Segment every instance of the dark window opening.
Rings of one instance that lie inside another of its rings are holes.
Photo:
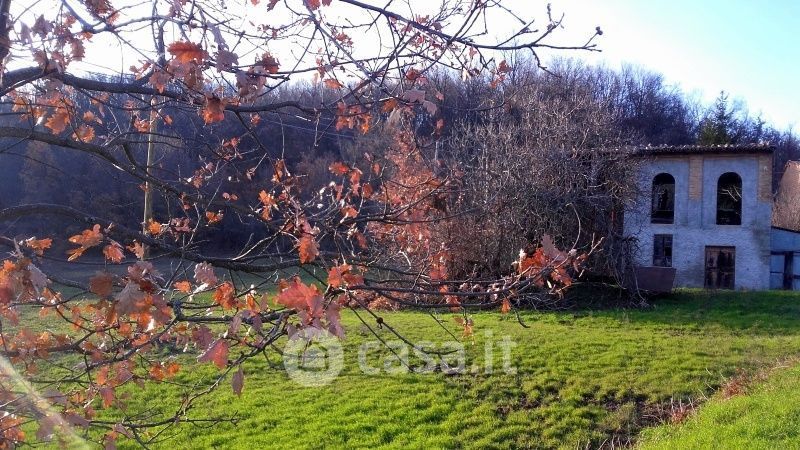
[[[654,235],[653,266],[668,267],[672,267],[672,257],[673,235]]]
[[[787,252],[784,256],[784,270],[783,289],[788,290],[792,290],[793,286],[794,276],[793,264],[794,254],[793,252]]]
[[[709,289],[734,289],[735,283],[735,247],[706,247],[705,257],[706,261],[705,266],[705,287]]]
[[[718,181],[717,196],[717,208],[716,223],[720,225],[741,225],[742,203],[742,179],[737,173],[729,172],[720,176]]]
[[[655,176],[653,180],[652,192],[651,223],[672,224],[674,220],[674,208],[675,186],[675,181],[673,176],[667,173],[662,173]]]

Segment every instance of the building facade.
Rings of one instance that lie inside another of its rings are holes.
[[[744,145],[740,146],[705,146],[649,147],[636,150],[633,157],[641,158],[637,181],[642,196],[625,210],[624,234],[636,240],[635,263],[642,267],[672,267],[675,271],[674,287],[702,287],[714,289],[770,289],[772,198],[772,147],[764,145]]]
[[[800,232],[794,230],[772,226],[771,251],[771,268],[770,289],[796,290],[800,290]]]

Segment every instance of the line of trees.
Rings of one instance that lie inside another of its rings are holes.
[[[787,160],[800,159],[800,144],[795,134],[777,129],[748,113],[743,101],[732,102],[724,91],[709,107],[667,82],[661,75],[632,65],[616,69],[587,65],[575,59],[557,59],[544,69],[531,60],[516,60],[514,70],[497,85],[482,77],[462,80],[443,70],[427,74],[421,87],[429,97],[438,99],[435,112],[418,104],[413,125],[429,163],[461,173],[463,192],[454,209],[465,208],[481,212],[456,222],[450,235],[468,237],[447,244],[463,253],[455,273],[497,275],[507,269],[525,243],[550,233],[564,246],[593,235],[605,237],[605,252],[598,254],[597,273],[615,274],[619,280],[627,268],[628,249],[618,234],[620,217],[610,213],[639,194],[632,191],[630,160],[608,149],[647,144],[727,144],[769,142],[776,146],[774,167],[776,188]],[[261,181],[271,178],[272,168],[259,162],[266,158],[283,158],[290,172],[303,173],[298,186],[307,199],[336,178],[327,168],[335,161],[355,162],[365,153],[390,147],[391,127],[375,126],[365,135],[349,129],[336,129],[334,115],[322,115],[312,122],[287,114],[268,114],[250,131],[233,117],[208,127],[195,112],[167,105],[159,112],[172,123],[160,131],[156,171],[167,176],[201,180],[204,176],[197,163],[212,163],[215,182],[206,179],[200,189],[238,197],[257,196]],[[8,146],[0,156],[0,185],[4,205],[51,202],[91,211],[100,211],[114,221],[136,229],[142,217],[135,206],[143,194],[141,181],[88,155],[78,155],[38,141],[27,141]],[[262,236],[257,222],[243,215],[228,215],[202,234],[200,246],[228,253]],[[270,101],[281,102],[298,99],[310,106],[334,94],[327,86],[305,82],[282,87],[271,94]],[[19,234],[44,234],[49,224],[31,220],[17,222],[12,229]],[[155,217],[169,217],[169,202],[156,200]],[[102,126],[109,130],[126,126],[111,115]],[[143,157],[145,143],[143,138],[130,146],[138,157]],[[112,94],[107,101],[122,107],[126,95]],[[382,122],[390,122],[389,114],[376,113]],[[83,109],[90,111],[92,106],[84,99]],[[13,117],[5,117],[5,124],[17,120]]]

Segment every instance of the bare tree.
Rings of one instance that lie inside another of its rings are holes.
[[[600,237],[605,239],[604,250],[592,266],[598,273],[622,276],[624,258],[615,248],[621,238],[621,213],[624,204],[637,198],[631,181],[637,167],[626,153],[632,137],[621,125],[622,117],[609,96],[597,95],[597,84],[589,78],[561,72],[554,66],[549,73],[530,68],[514,72],[516,79],[486,102],[498,106],[486,110],[479,121],[459,121],[444,144],[442,154],[447,166],[461,173],[459,199],[463,208],[478,212],[453,224],[452,236],[458,236],[453,251],[459,255],[454,271],[463,275],[491,276],[503,273],[516,258],[517,253],[530,242],[538,242],[545,235],[555,236],[559,245],[590,248]]]
[[[0,22],[1,94],[11,121],[0,127],[5,154],[30,141],[89,157],[108,181],[140,186],[156,206],[141,226],[114,222],[98,204],[93,209],[51,201],[13,204],[0,210],[2,223],[33,217],[46,222],[58,217],[80,227],[74,236],[52,228],[47,236],[4,237],[11,250],[0,272],[0,334],[5,375],[0,384],[2,442],[15,445],[27,440],[20,427],[37,421],[39,440],[74,427],[109,445],[122,435],[145,446],[178,422],[212,424],[221,419],[192,410],[197,400],[230,378],[234,392],[242,392],[242,362],[271,351],[277,341],[313,328],[341,335],[340,308],[363,305],[368,294],[411,306],[452,308],[462,312],[472,307],[509,307],[510,298],[547,285],[562,289],[587,257],[530,241],[515,270],[493,279],[459,278],[446,271],[453,259],[441,236],[460,213],[452,209],[464,179],[438,167],[419,138],[418,125],[437,116],[439,99],[426,94],[428,73],[434,68],[448,68],[498,87],[513,69],[499,54],[524,50],[538,60],[540,51],[591,50],[598,30],[576,45],[557,41],[563,18],[544,10],[544,19],[524,19],[499,2],[455,1],[432,5],[390,1],[381,7],[354,0],[266,0],[227,5],[210,0],[162,1],[122,4],[111,1],[4,0],[0,9]],[[292,168],[278,143],[262,139],[261,127],[290,120],[322,135],[365,133],[384,120],[392,138],[388,149],[329,164],[332,181],[314,192],[306,188],[308,177]],[[120,406],[116,393],[131,383],[161,383],[181,369],[163,346],[197,351],[199,362],[217,365],[218,373],[201,385],[179,386],[182,401],[168,414],[127,411],[114,420],[97,418],[94,409]],[[208,254],[202,241],[233,219],[247,223],[251,234],[234,254]],[[70,278],[41,272],[43,260],[70,262],[93,257],[102,259],[98,273]],[[38,334],[30,328],[32,312],[65,326]],[[159,163],[172,152],[182,152],[191,165],[170,166]],[[316,82],[316,91],[293,91],[288,83],[299,79]],[[358,316],[396,332],[376,313]],[[552,124],[563,123],[569,111],[560,107]],[[137,195],[127,206],[138,211],[143,206]],[[131,73],[114,73],[123,60]],[[106,77],[86,75],[99,66]],[[582,184],[590,189],[603,180],[594,179]],[[176,122],[193,132],[174,132]],[[66,255],[56,250],[59,242],[70,249]],[[313,284],[292,274],[315,276]],[[281,307],[271,310],[268,300],[273,298]],[[503,31],[486,27],[504,22]],[[487,20],[490,13],[508,19]],[[475,187],[464,195],[477,196]]]

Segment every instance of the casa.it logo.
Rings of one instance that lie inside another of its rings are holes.
[[[290,379],[303,386],[316,387],[328,385],[336,378],[343,368],[343,350],[340,340],[326,330],[314,327],[309,327],[298,331],[291,336],[284,347],[283,356],[284,367]]]

